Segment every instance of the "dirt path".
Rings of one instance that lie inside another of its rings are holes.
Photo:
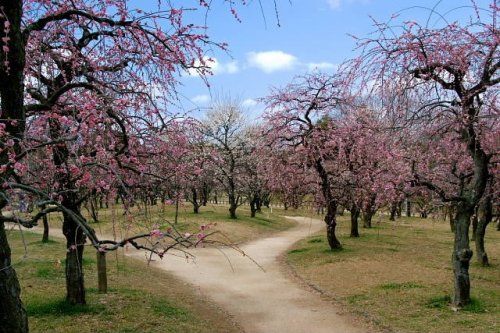
[[[320,220],[301,217],[288,217],[298,222],[295,227],[270,237],[254,241],[241,246],[241,249],[264,267],[265,273],[247,258],[232,250],[224,250],[225,256],[215,248],[196,249],[189,252],[196,256],[196,261],[189,260],[169,255],[164,260],[155,260],[150,264],[174,275],[198,288],[202,293],[212,299],[234,317],[247,333],[349,333],[368,332],[361,325],[355,324],[353,319],[346,315],[338,315],[339,309],[330,302],[321,298],[319,295],[306,290],[290,279],[280,270],[279,257],[295,242],[324,228],[324,223]],[[128,256],[144,259],[145,253],[138,251],[128,251]],[[56,230],[51,230],[51,235],[60,236]]]
[[[234,316],[236,321],[249,333],[336,333],[365,332],[366,330],[354,325],[351,318],[337,313],[339,310],[331,303],[297,285],[280,270],[278,259],[293,243],[325,227],[321,220],[299,217],[290,217],[298,222],[297,226],[287,231],[281,232],[274,236],[254,241],[242,246],[241,249],[264,267],[265,273],[248,259],[233,251],[224,251],[234,269],[228,263],[227,258],[215,249],[200,249],[192,252],[197,257],[195,262],[188,262],[184,259],[170,256],[161,261],[154,261],[152,265],[167,271],[199,288],[201,292],[209,297]],[[144,257],[143,253],[133,252],[131,256]]]

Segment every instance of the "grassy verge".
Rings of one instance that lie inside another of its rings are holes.
[[[96,292],[97,275],[95,267],[95,251],[89,247],[86,251],[84,261],[87,291],[87,306],[70,306],[64,302],[65,290],[64,267],[65,248],[63,243],[53,241],[44,244],[40,242],[40,235],[27,232],[23,233],[28,252],[24,257],[23,243],[20,232],[10,231],[8,236],[14,255],[13,261],[22,286],[22,298],[29,316],[31,332],[187,332],[236,332],[240,331],[223,312],[203,298],[189,286],[160,271],[154,269],[139,261],[132,262],[118,253],[108,254],[108,283],[111,291],[107,294],[100,294]]]
[[[191,204],[185,204],[179,208],[178,222],[175,226],[179,231],[186,232],[198,231],[201,225],[211,223],[218,223],[214,229],[222,232],[233,242],[237,244],[261,237],[279,231],[284,230],[294,225],[294,222],[283,217],[283,211],[264,208],[255,218],[251,218],[249,209],[244,206],[237,209],[238,220],[229,219],[228,207],[210,204],[205,207],[200,207],[200,214],[193,214]],[[130,215],[124,215],[124,209],[119,205],[113,206],[107,209],[99,209],[99,223],[91,223],[97,232],[109,235],[116,235],[118,239],[136,233],[147,232],[158,228],[162,230],[168,228],[169,223],[174,223],[175,207],[171,205],[159,205],[152,206],[137,205],[129,209]],[[51,228],[61,228],[61,215],[53,212],[49,217]],[[83,209],[84,216],[91,221],[89,214]]]
[[[360,229],[361,237],[356,239],[349,238],[349,221],[347,216],[340,218],[340,239],[344,247],[342,251],[330,251],[324,234],[315,235],[297,243],[287,254],[287,261],[300,277],[339,300],[350,310],[355,313],[368,315],[374,322],[382,327],[389,327],[398,332],[500,332],[500,275],[499,271],[500,255],[500,234],[491,225],[487,232],[486,245],[492,267],[482,267],[477,264],[474,257],[470,268],[472,289],[473,303],[459,312],[453,312],[449,306],[452,289],[452,273],[450,261],[453,238],[447,223],[415,218],[402,218],[395,223],[379,217],[373,229]]]

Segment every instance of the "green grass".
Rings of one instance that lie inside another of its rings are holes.
[[[448,294],[443,296],[433,297],[426,303],[426,307],[430,308],[439,309],[443,309],[449,307],[451,303],[451,298]]]
[[[380,286],[381,289],[390,290],[398,290],[409,289],[417,288],[421,288],[425,287],[421,285],[413,282],[397,283],[391,282],[393,283],[390,283],[384,284]]]
[[[287,260],[297,274],[305,280],[335,297],[353,314],[365,317],[381,329],[390,328],[395,332],[476,333],[500,332],[500,290],[499,286],[500,248],[500,233],[494,230],[494,226],[490,226],[486,234],[486,247],[491,263],[491,267],[483,267],[475,263],[474,256],[470,268],[472,303],[457,312],[452,310],[450,297],[453,291],[453,274],[450,261],[453,239],[448,223],[417,218],[404,218],[394,222],[388,221],[387,217],[376,217],[376,228],[368,229],[360,228],[360,238],[350,238],[349,216],[339,217],[338,236],[343,246],[342,251],[330,251],[324,232],[309,237],[295,244],[287,253]],[[474,249],[474,242],[470,245]]]
[[[84,263],[87,305],[71,305],[65,302],[65,288],[64,267],[65,247],[63,242],[54,241],[43,243],[39,241],[41,235],[23,232],[28,245],[28,251],[25,255],[19,231],[8,231],[8,237],[13,253],[13,264],[19,277],[22,289],[21,296],[28,314],[31,332],[80,332],[84,333],[97,332],[147,332],[188,333],[235,332],[239,331],[225,314],[198,294],[188,286],[165,273],[147,266],[144,262],[126,258],[120,253],[112,253],[107,256],[108,266],[108,282],[109,290],[107,294],[97,293],[97,279],[95,251],[87,246],[84,253]]]
[[[218,238],[238,244],[276,232],[288,229],[296,223],[283,217],[284,211],[280,209],[270,209],[263,207],[261,213],[257,213],[256,217],[251,218],[249,209],[245,206],[240,206],[237,211],[237,219],[230,219],[228,207],[220,205],[208,205],[200,208],[199,214],[193,213],[191,204],[186,203],[179,208],[178,223],[174,225],[178,231],[193,233],[199,231],[201,225],[218,224],[210,230],[218,230],[226,236]],[[118,205],[99,211],[99,223],[90,223],[96,232],[109,235],[116,234],[148,232],[154,229],[164,230],[174,224],[175,208],[170,205],[159,205],[145,207],[140,204],[129,209],[130,216],[125,215],[122,207]],[[56,228],[61,226],[61,216],[57,213],[52,213],[50,217],[50,226]],[[91,221],[86,210],[81,210],[84,216]]]

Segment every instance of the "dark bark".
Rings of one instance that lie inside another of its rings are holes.
[[[476,240],[476,236],[478,225],[478,211],[476,208],[476,211],[472,217],[472,235],[471,240],[474,241]]]
[[[250,203],[250,207],[251,215],[252,218],[256,216],[257,209],[256,204],[254,200],[253,199]]]
[[[174,224],[177,224],[178,223],[179,207],[179,199],[176,193],[175,205],[175,209]]]
[[[397,218],[401,218],[402,216],[402,211],[403,201],[401,201],[397,203],[397,207],[396,214]]]
[[[366,228],[371,228],[372,226],[372,218],[374,215],[376,211],[375,207],[376,199],[376,194],[372,193],[371,197],[370,195],[369,201],[365,204],[363,209],[362,210],[363,227]]]
[[[372,226],[372,218],[374,214],[374,212],[370,209],[368,209],[363,211],[362,216],[363,224],[363,228],[371,228]]]
[[[238,206],[239,201],[239,197],[236,196],[236,186],[233,178],[229,176],[228,181],[228,187],[227,191],[229,204],[229,208],[230,218],[233,219],[237,219],[236,211]],[[234,162],[235,161],[231,160],[231,175],[234,171]]]
[[[5,132],[14,140],[14,150],[16,154],[20,152],[20,143],[23,137],[25,126],[24,89],[25,43],[21,30],[21,23],[23,2],[19,0],[0,0],[0,7],[4,15],[0,15],[0,36],[5,37],[5,17],[9,18],[10,28],[8,47],[10,52],[0,52],[0,94],[1,116],[0,122],[4,127]],[[20,298],[20,285],[15,271],[11,264],[11,252],[5,231],[5,226],[0,221],[0,333],[20,333],[28,332],[28,325],[27,316]],[[7,165],[9,157],[9,149],[2,149],[0,153],[0,165]],[[3,184],[12,172],[11,168],[3,173],[0,180]],[[8,203],[4,200],[0,200],[0,210]],[[2,193],[2,198],[6,197],[5,193]],[[8,69],[4,64],[8,62]]]
[[[452,206],[451,205],[448,209],[448,215],[450,226],[450,228],[452,232],[455,232],[456,227],[455,226],[455,216],[454,207]]]
[[[321,187],[322,193],[326,203],[326,214],[324,220],[326,224],[327,228],[327,239],[331,250],[340,249],[342,248],[340,241],[336,238],[336,219],[337,203],[335,199],[332,194],[331,189],[330,183],[327,172],[323,166],[322,162],[318,159],[315,163],[315,167],[321,181]]]
[[[97,206],[97,197],[93,195],[91,195],[88,201],[90,205],[90,209],[89,209],[92,220],[96,223],[100,222],[99,221],[98,211]]]
[[[20,298],[20,287],[16,273],[14,269],[11,265],[11,251],[7,239],[3,222],[0,222],[0,333],[15,333],[28,332],[28,325],[27,316]]]
[[[73,219],[71,216],[63,212],[63,233],[66,238],[66,245],[67,249],[65,270],[66,276],[66,299],[69,304],[86,304],[84,282],[83,259],[84,243],[85,245],[86,238],[83,231]],[[79,207],[69,202],[72,199],[63,200],[63,205],[77,215],[81,216]]]
[[[237,219],[236,211],[236,207],[232,205],[231,205],[229,209],[230,217],[232,219]]]
[[[492,203],[491,196],[487,195],[484,199],[480,204],[478,210],[478,220],[477,227],[475,235],[476,255],[478,262],[483,266],[489,266],[489,262],[485,247],[484,239],[486,231],[487,225],[491,222],[493,218]]]
[[[454,295],[453,302],[457,307],[462,307],[470,303],[470,283],[469,270],[470,260],[473,254],[471,249],[469,247],[469,226],[474,209],[462,203],[457,206],[457,210],[455,220],[455,229],[454,248],[452,256],[452,260],[454,276]]]
[[[210,192],[211,192],[210,188],[207,184],[203,184],[202,190],[201,203],[203,207],[207,206],[208,200],[210,196]]]
[[[43,227],[42,243],[47,243],[49,240],[49,229],[48,216],[47,214],[42,217]],[[45,205],[42,205],[41,208],[42,210],[45,209]]]
[[[358,223],[360,212],[359,208],[357,206],[353,206],[350,211],[351,213],[351,226],[350,237],[357,238],[355,237],[359,237],[359,232]]]
[[[327,212],[325,218],[325,222],[327,226],[327,239],[331,250],[341,249],[342,247],[340,242],[336,236],[336,214],[337,206],[335,201],[330,201],[327,205]]]
[[[198,192],[196,188],[192,188],[191,191],[192,193],[191,202],[193,205],[193,210],[194,214],[198,214],[199,213],[200,203],[198,199]]]
[[[391,221],[395,221],[395,220],[397,213],[397,203],[392,203],[390,207],[390,216],[389,220]]]
[[[406,206],[406,215],[407,217],[411,217],[411,203],[409,199],[407,199]]]
[[[259,213],[263,212],[262,211],[262,200],[259,198],[257,198],[256,201],[256,211]]]

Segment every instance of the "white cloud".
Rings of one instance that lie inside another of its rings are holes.
[[[306,64],[309,71],[320,70],[333,70],[337,68],[338,66],[337,64],[326,62],[320,62],[316,63],[312,62]]]
[[[203,104],[208,104],[208,101],[209,103],[211,99],[209,95],[203,94],[202,95],[198,95],[191,98],[191,101],[196,104],[200,104],[205,105]]]
[[[253,99],[249,98],[250,99],[246,99],[242,102],[242,106],[246,108],[252,108],[254,107],[259,103]]]
[[[341,2],[341,0],[327,0],[327,2],[330,8],[332,9],[336,9],[340,8]]]
[[[214,75],[225,74],[233,74],[238,73],[240,69],[237,61],[232,61],[228,63],[221,63],[217,58],[213,57],[204,57],[205,65],[211,70]],[[197,70],[193,68],[188,70],[190,76],[197,76],[198,74]],[[201,66],[201,61],[195,61],[195,67]]]
[[[229,74],[233,74],[238,73],[240,69],[239,68],[238,63],[237,61],[233,61],[228,63],[224,66],[224,71]]]
[[[251,67],[255,67],[267,73],[271,73],[277,71],[289,70],[293,69],[298,62],[297,58],[290,54],[286,53],[282,51],[266,51],[264,52],[251,52],[247,54],[247,58],[248,62]]]

